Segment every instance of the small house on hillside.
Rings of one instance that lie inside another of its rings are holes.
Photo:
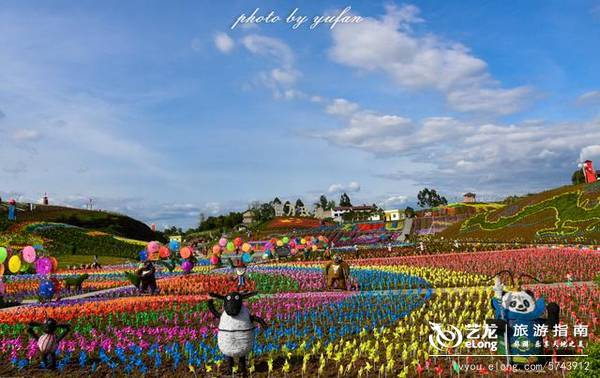
[[[385,221],[389,222],[394,221],[398,221],[402,219],[404,219],[405,215],[403,210],[398,209],[394,209],[392,210],[386,210],[384,211],[385,215]]]
[[[254,221],[254,214],[252,210],[247,210],[242,214],[243,218],[243,219],[242,223],[247,225],[248,224],[252,224]]]
[[[476,201],[476,194],[474,193],[469,192],[463,195],[463,203],[475,203]]]

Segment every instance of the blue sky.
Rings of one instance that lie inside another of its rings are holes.
[[[355,203],[376,203],[389,208],[410,204],[422,186],[433,186],[451,198],[471,190],[488,199],[566,184],[580,159],[600,156],[600,1],[569,2],[543,1],[511,3],[496,1],[412,2],[216,2],[80,1],[33,2],[3,1],[0,7],[0,195],[35,201],[47,191],[52,201],[81,207],[91,196],[98,207],[127,213],[159,225],[193,226],[201,212],[207,215],[246,208],[252,200],[268,201],[275,196],[292,200],[301,197],[310,204],[321,194],[336,198],[346,189]],[[293,9],[309,17],[337,13],[349,5],[362,22],[293,30],[284,22],[229,28],[241,13],[250,14],[256,7],[263,16],[272,10],[284,18]]]

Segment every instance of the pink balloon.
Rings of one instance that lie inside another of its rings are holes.
[[[155,241],[150,241],[152,242],[148,243],[147,250],[149,253],[154,253],[158,252],[160,248],[160,244],[159,243]]]
[[[36,253],[35,248],[32,247],[32,246],[28,246],[24,248],[22,252],[23,260],[28,263],[33,263],[36,259]]]
[[[217,256],[213,255],[210,259],[211,264],[216,265],[219,263],[219,258]]]
[[[227,240],[226,238],[222,238],[219,240],[219,244],[221,247],[225,247],[227,244]]]

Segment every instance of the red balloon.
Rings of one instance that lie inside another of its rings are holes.
[[[233,242],[235,247],[239,247],[242,246],[243,242],[243,241],[240,237],[236,237],[238,238],[235,238]]]
[[[159,249],[159,257],[162,258],[167,258],[170,256],[170,252],[169,248],[165,247],[166,246],[161,246]]]

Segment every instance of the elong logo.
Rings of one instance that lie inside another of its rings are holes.
[[[446,350],[450,348],[455,348],[462,344],[463,338],[462,332],[454,325],[449,325],[450,329],[443,329],[440,323],[429,322],[432,330],[435,331],[435,339],[433,334],[429,334],[429,341],[432,346],[438,350],[442,351]]]

